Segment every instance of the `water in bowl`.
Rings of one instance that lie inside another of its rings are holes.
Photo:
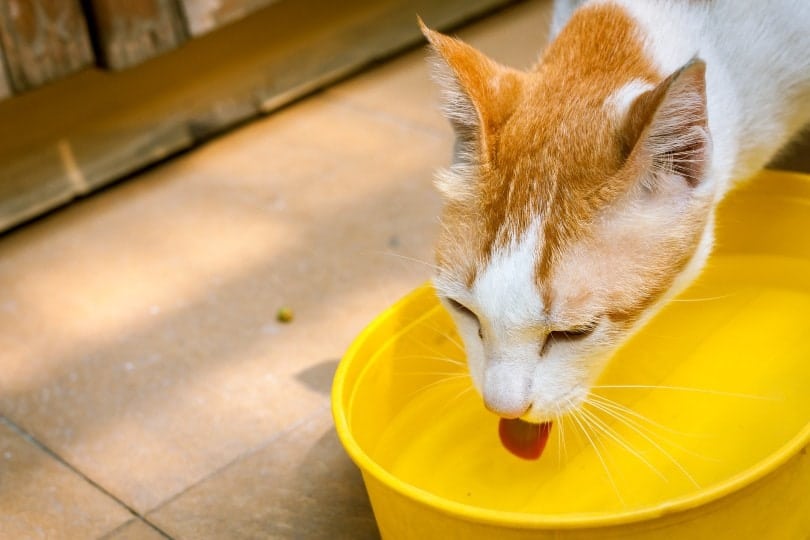
[[[716,255],[699,282],[660,314],[618,353],[593,391],[597,396],[583,411],[555,423],[548,446],[539,461],[525,461],[511,455],[499,444],[496,417],[485,410],[463,366],[463,354],[449,318],[438,304],[380,351],[366,375],[386,381],[397,394],[376,400],[379,407],[388,407],[390,419],[369,445],[371,457],[403,481],[442,497],[481,508],[537,514],[606,514],[661,505],[730,479],[771,454],[802,428],[810,415],[810,403],[805,394],[810,385],[810,371],[805,364],[810,355],[810,318],[801,315],[810,313],[810,264],[803,259],[755,254]]]

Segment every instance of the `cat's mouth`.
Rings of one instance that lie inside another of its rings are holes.
[[[505,448],[518,457],[529,460],[536,460],[541,456],[548,440],[552,426],[552,422],[533,423],[517,418],[501,418],[499,422],[499,433],[500,439]]]

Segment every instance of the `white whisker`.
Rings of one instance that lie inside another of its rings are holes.
[[[418,263],[438,272],[440,269],[437,265],[417,258],[411,257],[397,253],[388,251],[381,251],[373,251],[373,253],[389,256],[401,259],[406,261]]]
[[[442,378],[427,385],[419,388],[406,397],[406,400],[409,400],[422,393],[441,384],[459,383],[467,380],[469,376],[465,375],[454,375],[456,376]]]
[[[424,341],[419,341],[410,336],[409,341],[414,344],[425,348],[434,355],[440,357],[445,357],[448,356],[444,354],[439,350],[435,347],[429,344]],[[463,353],[463,348],[461,352]]]
[[[594,389],[622,389],[655,390],[664,390],[679,391],[697,393],[701,393],[726,397],[733,397],[747,399],[752,399],[770,401],[777,401],[779,398],[747,394],[691,387],[660,385],[598,385],[591,387]]]
[[[399,359],[406,360],[416,360],[420,359],[437,361],[446,362],[457,365],[465,367],[467,366],[466,362],[459,359],[448,357],[441,356],[419,355],[400,355],[395,357],[398,361]]]
[[[437,371],[410,371],[404,370],[396,372],[400,375],[437,375],[450,376],[447,378],[466,377],[471,377],[468,373],[451,372]]]
[[[464,353],[465,350],[462,344],[444,331],[438,328],[431,325],[428,325],[425,321],[421,321],[421,325],[425,327],[443,337],[458,348],[460,352]]]
[[[626,412],[617,409],[612,410],[605,406],[606,404],[599,404],[588,400],[587,404],[614,418],[620,422],[626,425],[638,433],[641,433],[638,430],[646,431],[650,436],[655,436],[662,442],[685,453],[707,461],[719,462],[720,460],[697,453],[674,442],[658,433],[656,433],[650,428],[641,424],[633,419],[626,416]],[[643,419],[652,422],[641,415],[637,415]],[[634,411],[628,409],[628,412],[633,413]]]
[[[635,427],[627,421],[625,424],[655,448],[683,473],[682,474],[696,487],[700,488],[701,486],[679,461],[660,445],[641,430]]]
[[[622,505],[626,505],[624,500],[619,491],[612,474],[610,473],[609,468],[595,441],[587,431],[584,424],[585,420],[578,415],[579,411],[575,409],[572,409],[570,415],[579,427],[585,437],[586,437],[594,451],[604,470],[607,478],[614,492]]]
[[[617,432],[595,414],[583,408],[581,411],[585,416],[590,416],[594,426],[601,429],[604,433],[632,455],[648,467],[665,482],[669,482],[669,479],[637,450],[633,448],[619,437]]]
[[[697,438],[708,438],[708,435],[677,430],[653,420],[646,416],[624,405],[597,394],[589,393],[586,402],[594,406],[601,406],[611,408],[618,413],[623,413],[632,416],[653,426],[663,431],[678,435]],[[596,403],[592,399],[598,400]]]
[[[444,406],[438,411],[440,413],[444,411],[463,396],[468,393],[474,390],[474,386],[469,386],[463,389],[452,398],[446,402]]]
[[[699,302],[719,300],[728,298],[732,297],[736,295],[736,293],[731,293],[729,294],[716,296],[712,297],[694,298],[679,298],[671,299],[670,302]]]

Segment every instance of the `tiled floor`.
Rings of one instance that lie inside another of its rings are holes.
[[[452,135],[437,110],[437,97],[420,49],[214,141],[196,151],[0,238],[0,537],[4,539],[51,538],[83,539],[374,538],[378,536],[358,471],[345,456],[333,432],[328,404],[331,378],[338,359],[358,331],[382,309],[429,276],[429,266],[410,259],[429,261],[439,201],[431,186],[432,169],[448,163]],[[520,66],[530,65],[545,39],[549,4],[541,1],[522,3],[459,32],[501,61]],[[275,316],[280,306],[290,306],[296,314],[292,324],[277,323]]]
[[[448,163],[452,134],[437,110],[437,92],[429,79],[422,49],[411,53],[212,142],[202,148],[1,238],[0,246],[0,538],[116,539],[377,538],[377,533],[359,473],[345,455],[334,434],[328,405],[331,378],[339,358],[354,336],[374,315],[429,276],[432,240],[440,201],[431,186],[432,169]],[[460,31],[463,37],[501,61],[522,67],[531,64],[545,39],[550,4],[540,1],[522,3]],[[276,310],[289,305],[296,314],[292,324],[277,323]]]

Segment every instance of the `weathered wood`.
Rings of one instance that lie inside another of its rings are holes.
[[[42,147],[12,158],[4,158],[0,164],[0,230],[5,230],[71,200],[74,196],[70,181],[63,165],[56,144]]]
[[[4,60],[2,54],[0,54],[0,100],[1,100],[11,95],[11,87],[9,83],[8,78],[6,74],[6,70]]]
[[[176,53],[160,56],[133,69],[110,73],[90,69],[50,86],[0,102],[0,176],[0,232],[109,183],[263,112],[269,112],[376,59],[423,39],[412,17],[416,11],[437,28],[445,28],[513,0],[397,0],[393,1],[353,0],[344,4],[317,0],[299,0],[277,3],[203,39],[191,40]]]
[[[177,0],[90,0],[85,4],[93,11],[88,15],[91,20],[102,65],[117,70],[128,68],[164,52],[174,49],[186,40],[186,34]]]
[[[225,24],[235,21],[259,9],[269,5],[278,0],[182,0],[184,10],[188,24],[189,31],[192,36],[199,36]]]
[[[30,89],[79,70],[93,63],[93,54],[85,22],[78,0],[0,0],[0,38],[4,49],[6,63],[13,88],[18,92]]]

